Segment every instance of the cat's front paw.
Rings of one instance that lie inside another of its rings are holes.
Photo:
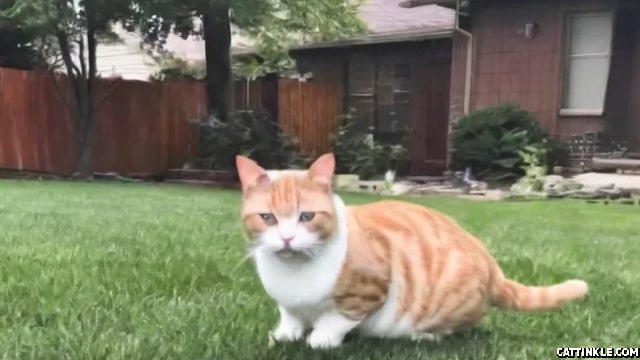
[[[307,338],[307,344],[313,349],[329,349],[338,347],[342,344],[343,336],[339,334],[325,331],[321,331],[313,330]]]
[[[304,333],[304,329],[302,324],[296,323],[282,323],[269,333],[269,346],[273,346],[279,342],[289,342],[296,341],[302,339]]]

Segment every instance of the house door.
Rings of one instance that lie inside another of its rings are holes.
[[[425,175],[440,176],[446,169],[448,126],[449,121],[451,61],[449,57],[425,59],[420,65],[415,66],[416,73],[414,86],[416,90],[413,96],[413,100],[411,125],[412,131],[410,141],[410,155],[411,161],[410,174],[416,176]]]
[[[449,101],[450,65],[451,58],[449,54],[430,49],[425,56],[423,50],[404,53],[378,54],[374,56],[365,54],[352,54],[348,64],[348,78],[346,102],[347,108],[356,109],[356,121],[361,131],[373,134],[376,140],[388,143],[399,143],[404,140],[408,127],[410,131],[409,140],[410,175],[442,175],[446,165]]]

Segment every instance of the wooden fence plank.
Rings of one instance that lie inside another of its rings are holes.
[[[300,150],[307,155],[316,156],[331,150],[330,135],[336,131],[336,120],[340,113],[341,100],[337,91],[327,84],[308,82],[300,82],[296,80],[280,80],[278,92],[279,104],[278,108],[280,123],[284,131],[298,137]]]

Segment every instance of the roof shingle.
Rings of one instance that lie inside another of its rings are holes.
[[[400,6],[401,0],[368,0],[359,10],[359,14],[362,19],[368,26],[371,32],[375,34],[381,34],[400,33],[418,30],[422,30],[426,33],[453,29],[455,25],[455,11],[451,9],[435,5],[428,5],[411,7],[409,8]]]

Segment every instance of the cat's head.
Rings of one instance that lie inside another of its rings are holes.
[[[334,154],[329,153],[320,157],[306,170],[265,170],[255,162],[243,156],[236,156],[236,164],[242,188],[243,196],[241,211],[241,218],[244,229],[251,242],[254,250],[261,250],[286,256],[295,253],[304,253],[311,254],[331,241],[337,230],[336,210],[334,206],[331,182],[335,166]]]

